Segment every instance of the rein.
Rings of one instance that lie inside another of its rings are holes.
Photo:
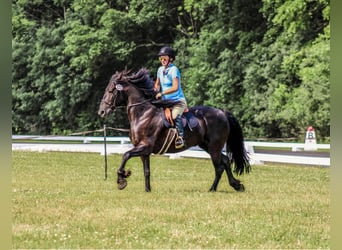
[[[155,98],[149,98],[151,99],[147,99],[143,101],[136,103],[128,105],[127,104],[127,108],[132,108],[130,107],[138,106],[147,102],[149,102],[153,100]]]
[[[155,99],[153,98],[148,98],[150,99],[146,99],[140,102],[138,102],[133,104],[127,105],[127,109],[132,107],[141,105],[147,102],[149,102]],[[109,108],[122,108],[126,107],[126,106],[122,105],[123,106],[116,106],[115,104],[117,96],[116,94],[114,98],[113,97],[113,102],[111,103],[105,102],[107,101],[102,101],[105,103],[109,106],[111,107]]]
[[[124,89],[123,85],[119,83],[120,84],[115,84],[114,87],[115,88],[117,92],[116,93],[113,97],[112,102],[107,102],[106,100],[102,100],[104,103],[110,107],[110,109],[114,110],[116,108],[126,107],[125,105],[120,106],[116,106],[116,100],[118,96],[118,94],[122,92]],[[151,101],[155,99],[153,98],[148,98],[150,99],[146,99],[140,102],[135,103],[128,105],[127,105],[127,109],[130,109],[132,107],[138,106]],[[150,89],[146,89],[144,90],[148,90]],[[108,92],[112,93],[111,91]]]
[[[143,101],[128,105],[127,106],[128,109],[132,107],[141,105],[147,102],[149,102],[153,100],[155,98],[151,98],[147,99],[143,100]],[[120,87],[116,87],[117,91],[117,93],[122,93],[121,92],[123,89],[122,85],[118,84],[120,85],[116,85]],[[114,98],[113,99],[113,104],[110,106],[119,107],[126,107],[124,106],[115,106],[116,99],[118,94],[117,94],[116,94]]]
[[[110,105],[111,107],[112,109],[112,107],[117,108],[122,108],[127,107],[128,109],[132,107],[141,105],[147,102],[149,102],[153,100],[153,98],[149,98],[151,99],[147,99],[143,101],[129,105],[125,106],[124,105],[122,106],[115,106],[114,103]],[[107,102],[106,104],[108,104]]]

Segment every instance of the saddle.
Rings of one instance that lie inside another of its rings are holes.
[[[186,125],[191,130],[193,129],[199,125],[199,121],[198,120],[193,113],[187,109],[183,112],[182,117],[182,122],[185,129]],[[169,128],[173,128],[174,126],[174,122],[172,118],[171,108],[164,108],[162,115],[163,122],[165,127]]]

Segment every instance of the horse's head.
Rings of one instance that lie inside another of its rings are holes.
[[[153,86],[154,85],[152,79],[149,77],[148,70],[142,68],[138,72],[130,74],[132,73],[127,70],[121,72],[117,72],[112,76],[106,89],[99,108],[98,113],[101,117],[104,117],[112,112],[116,107],[123,106],[137,106],[145,103],[155,98],[155,92]]]
[[[126,95],[124,90],[126,85],[126,83],[124,80],[122,73],[121,73],[116,72],[111,78],[107,86],[99,107],[98,113],[101,117],[105,117],[106,116],[114,111],[115,107],[124,106],[126,105],[127,100]]]

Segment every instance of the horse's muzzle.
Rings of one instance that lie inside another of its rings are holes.
[[[103,118],[104,117],[106,116],[106,113],[104,109],[102,109],[98,111],[98,115]]]
[[[103,118],[108,115],[112,112],[114,111],[110,108],[104,108],[100,107],[98,111],[98,115]]]

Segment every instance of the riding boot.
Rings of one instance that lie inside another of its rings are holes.
[[[177,130],[178,134],[178,135],[175,141],[175,145],[176,149],[177,149],[181,148],[185,146],[184,137],[184,129],[181,116],[179,114],[174,121],[175,121],[175,126]]]

